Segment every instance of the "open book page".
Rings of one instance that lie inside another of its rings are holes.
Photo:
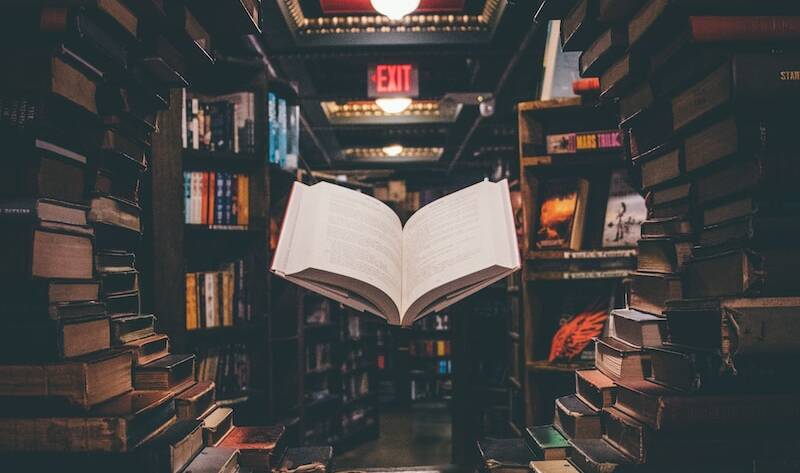
[[[507,182],[498,183],[484,182],[467,188],[440,199],[422,208],[408,220],[403,232],[403,297],[401,311],[405,325],[434,308],[432,304],[442,297],[451,296],[448,305],[486,286],[515,270],[520,266]]]
[[[402,225],[396,214],[387,206],[376,199],[336,185],[321,183],[310,187],[296,182],[292,195],[272,269],[299,284],[299,278],[305,279],[303,286],[319,292],[325,290],[327,296],[358,307],[365,306],[354,293],[351,301],[343,300],[351,289],[369,302],[366,307],[389,318],[391,322],[399,323],[399,309],[401,302],[402,260]],[[377,288],[382,294],[374,294]]]

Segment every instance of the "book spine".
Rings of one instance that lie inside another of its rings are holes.
[[[188,116],[189,108],[187,105],[187,92],[186,88],[181,88],[181,126],[182,148],[187,150],[189,137],[188,136]]]
[[[225,173],[225,223],[228,225],[235,223],[233,220],[233,177],[232,173]]]
[[[0,420],[0,432],[14,432],[14,435],[0,435],[0,450],[31,453],[40,452],[61,452],[66,453],[89,452],[103,452],[120,453],[126,451],[125,429],[119,428],[118,422],[113,419],[93,418],[57,418],[23,419],[8,418]]]
[[[3,222],[14,221],[34,221],[38,219],[37,204],[37,200],[10,200],[0,202],[0,218]]]
[[[231,177],[232,183],[231,196],[231,222],[229,223],[236,225],[240,224],[239,219],[239,183],[242,179],[242,176],[234,173]]]
[[[184,172],[184,223],[188,224],[192,223],[192,173],[188,172]]]
[[[747,42],[770,41],[790,41],[800,39],[800,17],[780,16],[694,16],[689,18],[689,23],[693,40],[700,42]]]
[[[196,295],[197,293],[197,277],[195,273],[187,273],[186,276],[186,330],[194,330],[198,328],[197,303]]]
[[[205,274],[203,273],[197,273],[198,284],[197,282],[198,289],[198,293],[197,297],[198,303],[199,325],[202,328],[208,328],[207,321],[206,294]]]
[[[191,101],[191,148],[197,150],[201,149],[200,148],[199,119],[198,115],[199,111],[199,100],[194,97]]]
[[[215,313],[215,281],[212,273],[204,273],[205,285],[205,295],[206,303],[205,308],[206,328],[212,328],[216,326]]]

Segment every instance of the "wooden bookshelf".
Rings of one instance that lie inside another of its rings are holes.
[[[182,137],[184,96],[180,90],[173,90],[171,100],[176,106],[159,123],[160,130],[158,142],[154,143],[152,160],[153,234],[150,242],[156,255],[153,288],[153,304],[162,328],[170,337],[170,343],[178,351],[198,354],[198,364],[203,356],[223,356],[234,351],[249,364],[250,379],[246,386],[226,386],[223,395],[222,386],[218,386],[218,398],[222,402],[237,406],[237,423],[266,423],[269,419],[269,379],[268,318],[267,277],[269,230],[269,171],[263,156],[268,145],[266,133],[255,133],[255,151],[248,153],[218,152],[183,148]],[[232,326],[188,329],[186,311],[186,281],[183,275],[192,272],[214,271],[235,260],[243,260],[246,288],[249,298],[249,318],[234,319]],[[233,172],[249,180],[249,220],[247,225],[184,224],[184,171],[207,172]],[[255,130],[265,129],[265,100],[267,85],[264,70],[252,69],[248,82],[228,81],[207,69],[207,73],[218,79],[210,89],[202,88],[211,82],[203,79],[189,86],[187,92],[208,95],[226,93],[249,92],[253,94],[255,106]],[[224,67],[224,61],[218,61],[213,67]]]
[[[548,153],[547,135],[617,130],[616,115],[610,106],[600,106],[579,97],[522,103],[518,105],[520,172],[520,183],[523,199],[523,221],[524,237],[522,242],[523,270],[520,275],[521,303],[519,326],[511,332],[519,335],[520,361],[509,380],[512,386],[517,382],[522,386],[523,402],[510,398],[511,420],[520,431],[525,426],[550,423],[553,419],[555,398],[574,392],[574,370],[592,365],[588,351],[572,361],[548,361],[553,336],[560,327],[560,321],[595,305],[621,306],[623,298],[623,279],[635,269],[637,252],[634,248],[603,248],[603,233],[612,172],[624,169],[626,165],[622,149],[581,150],[573,153],[557,154]],[[540,188],[545,181],[562,178],[582,178],[588,183],[587,205],[582,226],[582,242],[579,249],[539,249],[536,245]],[[523,412],[513,413],[514,406]],[[543,10],[555,6],[544,4]],[[630,179],[635,185],[635,176]]]

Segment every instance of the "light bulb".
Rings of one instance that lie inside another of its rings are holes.
[[[396,144],[394,145],[390,145],[382,148],[384,154],[390,157],[396,157],[403,153],[404,148],[402,145]]]
[[[405,97],[394,97],[390,98],[379,98],[375,100],[376,105],[387,114],[398,114],[404,112],[412,103],[412,99]]]
[[[370,0],[373,7],[377,12],[393,20],[400,20],[405,16],[415,11],[419,6],[421,0]]]

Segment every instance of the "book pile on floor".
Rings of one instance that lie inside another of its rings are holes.
[[[603,471],[797,471],[797,435],[785,429],[799,417],[797,387],[786,376],[799,355],[800,287],[794,282],[800,266],[800,252],[792,238],[800,230],[797,147],[792,138],[792,114],[800,100],[800,55],[781,50],[786,41],[800,39],[800,19],[782,14],[797,13],[798,5],[770,1],[700,2],[673,0],[591,2],[580,0],[561,22],[565,49],[584,51],[580,63],[582,76],[600,76],[601,100],[619,100],[621,127],[626,138],[626,153],[641,173],[650,219],[642,225],[638,267],[629,286],[629,308],[612,311],[611,335],[596,341],[596,369],[576,371],[576,394],[557,399],[554,425],[528,428],[528,438],[534,449],[545,450],[553,437],[562,436],[571,448],[556,455],[585,473]]]

